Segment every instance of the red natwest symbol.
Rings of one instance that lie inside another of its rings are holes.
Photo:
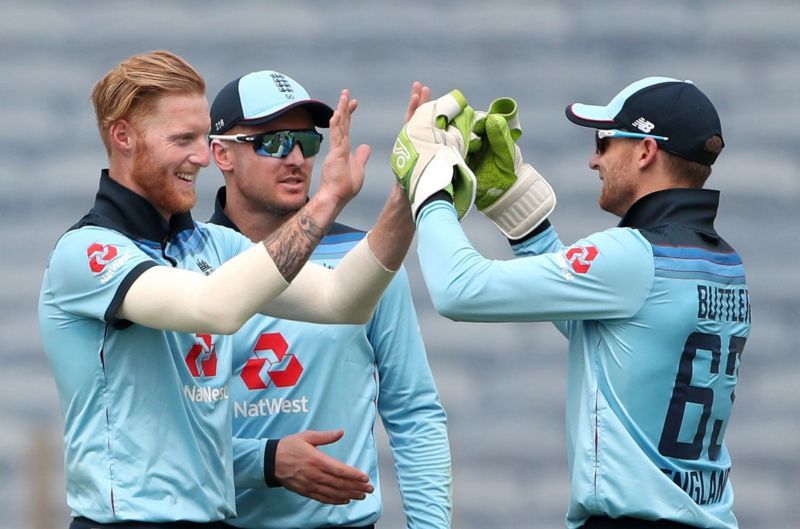
[[[272,383],[279,387],[286,387],[296,385],[304,369],[294,354],[287,354],[288,345],[281,333],[265,333],[259,337],[254,348],[254,358],[249,359],[241,373],[241,377],[247,387],[252,390],[265,389]],[[263,367],[268,364],[267,373],[269,380],[265,381],[262,375]],[[265,352],[273,352],[275,360],[261,356]]]
[[[594,246],[588,246],[584,247],[576,246],[568,249],[565,253],[565,257],[570,263],[573,270],[579,274],[584,274],[588,272],[592,261],[598,256],[598,249]]]
[[[216,376],[217,358],[215,347],[210,334],[197,334],[196,338],[199,342],[192,346],[185,358],[186,363],[193,377],[198,377],[202,376],[211,377]]]
[[[107,264],[115,258],[116,258],[118,253],[116,247],[111,245],[103,245],[99,243],[94,243],[87,248],[87,255],[89,259],[89,266],[92,271],[96,273],[102,272]]]

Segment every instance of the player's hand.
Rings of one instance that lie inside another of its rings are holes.
[[[470,152],[466,158],[468,163],[476,174],[477,184],[475,204],[481,211],[496,201],[497,198],[510,188],[517,179],[515,173],[516,141],[521,135],[521,128],[518,119],[516,102],[510,98],[501,98],[493,101],[487,112],[477,111],[473,125]]]
[[[329,193],[337,203],[345,204],[359,192],[364,182],[365,169],[370,153],[370,146],[361,144],[354,153],[351,152],[350,133],[351,118],[358,105],[357,100],[351,99],[349,91],[345,89],[341,93],[336,109],[330,120],[330,146],[329,151],[323,163],[321,183],[318,193]]]
[[[429,87],[417,81],[413,81],[406,113],[402,124],[406,124],[411,118],[419,106],[430,101],[431,96],[431,92]],[[396,195],[397,199],[406,203],[405,207],[410,213],[410,204],[408,201],[408,197],[398,181],[395,185],[395,189],[391,194]],[[412,229],[413,227],[413,217],[412,219]],[[391,200],[392,195],[389,196]]]
[[[556,203],[555,193],[549,183],[529,164],[524,163],[520,150],[516,143],[522,133],[517,116],[517,103],[511,98],[501,98],[494,101],[486,113],[478,113],[473,126],[473,137],[467,162],[475,174],[477,183],[475,203],[479,210],[492,220],[509,239],[519,239],[534,230],[554,210]]]
[[[439,98],[419,105],[401,130],[394,145],[391,157],[391,165],[398,181],[408,195],[415,219],[421,204],[433,194],[443,190],[451,194],[460,219],[466,214],[474,201],[475,191],[474,176],[464,160],[469,142],[474,112],[460,91],[454,90]]]
[[[430,101],[431,93],[430,88],[426,85],[424,85],[417,81],[412,83],[411,94],[410,96],[406,114],[403,121],[404,124],[410,120],[419,106]]]
[[[313,431],[309,430],[282,438],[278,443],[276,452],[275,475],[278,481],[287,489],[323,503],[338,505],[346,504],[353,500],[362,500],[374,490],[366,473],[342,463],[320,451],[317,446],[330,444],[339,440],[344,434],[343,430],[331,431]]]

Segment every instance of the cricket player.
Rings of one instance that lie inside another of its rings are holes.
[[[730,478],[731,461],[724,439],[731,412],[740,363],[752,318],[742,258],[714,228],[720,192],[703,188],[723,144],[720,120],[712,102],[692,82],[653,76],[628,85],[606,105],[572,104],[565,111],[570,122],[593,129],[597,146],[588,164],[602,180],[599,207],[621,217],[618,227],[592,234],[566,246],[546,219],[556,203],[551,186],[523,159],[514,141],[521,133],[514,100],[498,99],[486,113],[474,114],[458,91],[419,108],[396,142],[394,169],[411,199],[418,230],[418,254],[424,278],[437,311],[459,321],[552,321],[568,340],[567,448],[571,491],[567,520],[568,528],[699,528],[736,529]],[[468,210],[473,196],[479,208],[509,240],[517,259],[502,261],[484,259],[471,245],[457,220]],[[436,119],[455,104],[464,110],[447,128]],[[413,167],[396,158],[410,154],[417,156]],[[470,127],[454,127],[463,119]]]
[[[233,336],[234,369],[230,387],[233,406],[234,459],[237,493],[237,517],[226,522],[245,529],[322,528],[372,528],[384,508],[378,472],[378,450],[373,429],[379,416],[388,434],[408,528],[449,529],[452,509],[450,452],[445,414],[429,366],[405,271],[401,269],[385,292],[372,318],[364,325],[322,325],[256,315]],[[327,128],[334,109],[308,95],[306,89],[286,74],[264,69],[244,75],[226,84],[211,104],[211,123],[226,123],[211,135],[212,155],[227,184],[218,191],[212,223],[236,229],[255,242],[267,237],[295,215],[308,201],[312,173],[321,138],[317,128]],[[366,235],[363,231],[335,222],[312,255],[311,261],[333,269]],[[327,469],[337,470],[342,461],[364,472],[376,489],[361,501],[350,501],[350,488]],[[287,134],[315,140],[296,143],[292,149],[274,153],[264,146]],[[407,117],[429,96],[429,89],[416,82],[412,88]],[[394,183],[393,199],[409,204],[400,186]],[[405,222],[410,224],[410,211],[407,207]],[[288,89],[294,94],[291,100],[284,96]]]
[[[256,313],[328,323],[365,323],[400,264],[413,234],[406,199],[389,201],[374,229],[332,270],[306,261],[339,212],[361,188],[369,146],[350,150],[349,125],[357,104],[345,89],[330,120],[330,149],[323,166],[321,188],[290,220],[257,244],[228,228],[192,220],[197,172],[209,163],[208,138],[210,123],[204,80],[185,60],[169,52],[159,51],[128,57],[95,84],[92,96],[100,134],[108,153],[109,167],[103,170],[93,208],[58,239],[45,271],[39,302],[40,329],[46,355],[54,373],[65,421],[64,445],[68,503],[73,515],[72,529],[107,527],[218,527],[223,519],[235,516],[235,506],[229,382],[231,377],[231,334]],[[373,489],[364,473],[342,466],[339,476],[353,499],[361,499]],[[276,148],[291,150],[297,138],[282,138]]]

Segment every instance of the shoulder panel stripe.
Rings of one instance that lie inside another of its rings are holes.
[[[697,280],[720,284],[731,285],[742,285],[746,284],[746,279],[744,275],[740,276],[725,276],[699,270],[678,270],[655,267],[655,273],[656,277],[661,277],[699,281]]]
[[[655,257],[655,268],[662,269],[680,271],[698,271],[726,277],[744,277],[744,268],[742,264],[730,265],[726,265],[717,263],[704,259],[673,258]]]
[[[676,246],[652,245],[653,251],[655,257],[665,257],[679,259],[703,259],[715,263],[723,265],[740,265],[743,263],[737,252],[715,252],[700,247],[686,246]]]
[[[745,284],[745,273],[740,256],[735,252],[724,251],[718,252],[695,246],[679,246],[657,245],[652,245],[656,276],[692,280],[700,280],[726,284]]]

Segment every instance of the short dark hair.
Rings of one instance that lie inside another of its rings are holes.
[[[687,184],[692,188],[702,188],[710,175],[712,171],[712,166],[688,160],[672,153],[662,150],[661,152],[665,155],[666,165],[669,172],[679,181]],[[715,135],[705,141],[704,150],[715,158],[718,156],[724,147],[724,142],[720,136]]]

